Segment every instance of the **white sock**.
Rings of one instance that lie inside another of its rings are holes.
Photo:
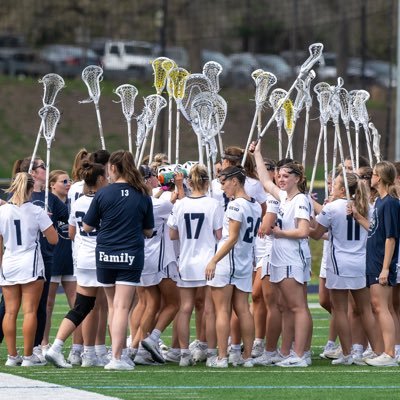
[[[153,329],[152,333],[150,334],[149,338],[155,342],[158,343],[159,340],[161,335],[161,331],[160,331],[157,329]]]
[[[106,354],[107,354],[107,349],[105,345],[105,344],[101,345],[97,345],[93,346],[95,347],[95,352],[97,356],[102,356]]]
[[[265,341],[261,338],[255,338],[254,343],[255,344],[263,344],[264,342]]]
[[[232,344],[231,346],[231,350],[235,352],[241,352],[241,344]]]
[[[174,353],[178,354],[182,351],[178,348],[170,348],[169,352],[170,351]]]
[[[83,349],[83,345],[79,344],[72,344],[71,351],[76,352],[82,353]]]
[[[363,345],[359,344],[353,344],[352,346],[352,350],[358,353],[363,353],[364,349]]]
[[[94,358],[96,356],[95,347],[96,346],[84,346],[84,353],[86,353],[89,357]]]
[[[60,353],[62,352],[64,344],[64,341],[63,341],[59,339],[55,339],[53,343],[52,348],[55,352]]]
[[[216,356],[217,354],[217,350],[216,348],[210,349],[210,347],[207,351],[207,357],[209,357]]]
[[[328,340],[326,344],[326,347],[334,346],[335,344],[335,342],[331,340]]]

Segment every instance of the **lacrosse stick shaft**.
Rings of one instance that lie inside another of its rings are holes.
[[[325,195],[325,199],[327,199],[329,195],[328,188],[328,155],[327,136],[327,126],[325,123],[323,126],[324,151],[324,181]]]
[[[320,150],[322,141],[323,133],[323,125],[321,125],[318,141],[317,146],[314,163],[312,171],[311,181],[310,182],[309,193],[312,193],[315,180],[316,171],[317,167]]]
[[[177,109],[176,118],[176,139],[175,158],[175,164],[178,164],[179,162],[179,148],[180,142],[179,144],[180,136],[180,115],[179,108]]]
[[[249,148],[253,135],[254,130],[257,123],[258,114],[258,110],[256,110],[254,114],[254,115],[248,138],[246,145],[245,150],[241,164],[243,168],[244,164],[245,166],[245,162],[247,157],[247,149]]]
[[[168,131],[167,135],[168,143],[167,156],[168,154],[168,161],[171,162],[171,158],[172,156],[171,152],[172,148],[172,104],[173,104],[172,100],[172,96],[169,96],[168,111]]]
[[[352,143],[350,131],[350,129],[349,125],[346,125],[346,133],[348,144],[350,156],[352,167],[353,170],[355,170],[355,164],[353,148]]]
[[[143,140],[143,141],[142,145],[140,149],[140,153],[137,164],[135,165],[141,165],[141,163],[143,159],[148,137],[148,131],[146,131],[146,134]]]
[[[132,145],[132,140],[131,125],[131,121],[129,120],[127,120],[128,137],[128,144],[129,152],[133,154]]]
[[[341,163],[343,167],[343,180],[345,188],[346,195],[347,201],[350,201],[350,196],[346,172],[344,169],[344,163],[345,161],[344,156],[343,147],[341,139],[341,136],[339,124],[337,124],[339,123],[335,124],[335,136],[336,136],[339,149],[339,152]],[[334,176],[332,177],[332,181],[333,183]]]
[[[359,126],[360,125],[356,124],[355,129],[355,141],[356,151],[355,160],[356,168],[358,171],[359,167]]]
[[[203,151],[201,139],[201,135],[200,134],[196,134],[197,138],[198,147],[199,157],[199,163],[202,164],[204,163],[203,156]]]
[[[152,133],[150,147],[149,160],[149,164],[151,163],[153,159],[153,155],[155,142],[156,124],[157,123],[155,123],[152,130]]]
[[[365,133],[365,136],[367,148],[369,160],[370,166],[373,167],[373,161],[371,145],[370,138],[370,133],[368,127],[369,126],[363,125],[363,129]]]
[[[332,183],[335,177],[335,173],[337,161],[337,154],[338,140],[337,129],[340,129],[338,123],[335,123],[335,127],[334,144],[332,162]]]
[[[31,158],[29,167],[28,171],[29,175],[31,173],[33,168],[34,162],[39,144],[41,135],[42,127],[42,122],[41,122],[37,136],[33,152]]]
[[[46,164],[46,171],[45,190],[45,208],[46,214],[48,211],[48,207],[49,187],[49,183],[50,163],[50,143],[47,144]]]
[[[207,164],[208,174],[211,180],[212,175],[211,158],[210,153],[210,149],[209,144],[207,141],[205,144],[206,152]],[[212,196],[212,186],[210,183],[209,188],[209,192],[211,198]]]
[[[288,145],[287,150],[285,156],[285,158],[289,158],[287,157],[293,158],[293,153],[292,144],[293,138],[293,134],[291,135],[289,135],[288,141]]]
[[[222,157],[224,152],[224,148],[223,145],[221,132],[218,132],[218,141],[219,145],[220,157]]]
[[[302,164],[305,171],[306,163],[306,157],[308,142],[309,121],[309,116],[310,108],[308,105],[306,108],[306,117],[305,121],[304,138],[303,147],[302,160]]]
[[[296,85],[299,78],[298,76],[292,85],[287,92],[285,96],[279,103],[277,107],[274,111],[272,115],[266,125],[262,131],[259,135],[259,139],[263,137],[267,130],[275,119],[275,118],[277,114],[280,110],[285,102],[289,99],[291,92],[295,89]]]
[[[96,115],[98,123],[99,132],[100,136],[100,139],[102,150],[106,150],[104,137],[102,124],[100,112],[99,105],[98,103],[95,103]]]
[[[278,124],[278,153],[279,159],[280,161],[283,157],[283,152],[282,135],[282,128],[281,124]]]

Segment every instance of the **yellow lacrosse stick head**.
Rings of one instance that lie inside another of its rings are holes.
[[[289,136],[293,134],[294,126],[294,111],[293,102],[289,99],[288,99],[283,103],[282,107],[284,111],[284,127],[286,132]]]
[[[171,82],[173,91],[173,96],[176,101],[178,100],[182,100],[184,96],[187,77],[189,76],[189,72],[185,69],[183,68],[178,67],[171,69],[169,73],[169,78]]]
[[[169,96],[172,97],[173,95],[173,91],[172,82],[170,78],[169,77],[169,73],[172,69],[177,67],[177,65],[174,60],[169,59],[167,59],[163,61],[161,65],[163,69],[166,73],[167,81],[167,91]]]
[[[162,63],[165,61],[171,61],[171,60],[165,57],[159,57],[152,61],[152,66],[154,73],[154,85],[156,89],[157,94],[161,95],[162,92],[165,86],[167,77],[167,71],[162,67]]]

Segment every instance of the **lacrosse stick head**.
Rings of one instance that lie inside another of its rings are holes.
[[[340,103],[339,92],[337,87],[335,87],[332,91],[331,95],[330,104],[330,113],[334,124],[338,124],[339,122],[339,118],[341,110],[340,107]]]
[[[254,70],[251,74],[251,76],[255,83],[256,83],[256,80],[260,74],[264,72],[264,70],[262,69],[258,69]]]
[[[157,94],[161,94],[165,87],[167,78],[167,70],[163,68],[162,64],[167,61],[168,65],[171,65],[173,61],[166,57],[159,57],[152,61],[152,66],[154,73],[154,85],[156,89]]]
[[[287,99],[283,104],[282,106],[284,118],[284,128],[288,136],[292,135],[294,130],[294,126],[295,116],[293,102],[289,99]]]
[[[358,109],[358,114],[360,119],[360,123],[368,130],[368,122],[369,118],[366,103],[370,97],[370,93],[364,90],[358,90],[355,97],[354,102],[355,105]]]
[[[42,100],[44,106],[49,105],[54,105],[55,99],[59,91],[64,87],[65,87],[65,83],[63,79],[60,75],[53,73],[49,73],[51,74],[47,74],[40,79],[39,78],[39,83],[43,83],[44,91]]]
[[[303,85],[304,97],[305,104],[307,108],[310,108],[312,104],[312,97],[310,93],[311,85],[312,80],[316,77],[315,71],[314,70],[310,70],[305,80]]]
[[[174,61],[170,59],[167,59],[163,61],[161,65],[163,69],[166,73],[166,82],[167,90],[169,97],[173,97],[173,91],[172,82],[169,76],[169,73],[172,69],[177,67],[177,65]]]
[[[297,79],[295,87],[297,92],[295,100],[293,105],[295,113],[295,119],[297,119],[303,107],[305,100],[306,95],[304,89],[305,85],[304,81],[300,78],[298,79]]]
[[[270,97],[269,98],[269,102],[274,112],[276,111],[281,104],[282,100],[286,97],[287,93],[287,91],[283,89],[279,88],[272,90]],[[279,127],[283,120],[283,118],[282,109],[276,113],[275,120]]]
[[[185,69],[180,67],[175,67],[177,68],[172,68],[169,73],[169,77],[171,81],[172,87],[172,93],[174,98],[177,103],[178,105],[184,97],[185,93],[185,89],[187,77],[189,76],[189,72]]]
[[[348,128],[350,121],[350,96],[348,92],[345,88],[341,87],[339,90],[340,111],[341,118],[346,128]]]
[[[60,114],[59,110],[55,107],[51,105],[46,105],[39,110],[38,114],[42,121],[42,133],[46,141],[49,147],[51,142],[54,138],[56,128],[60,118]]]
[[[350,117],[356,128],[357,129],[362,119],[361,112],[360,104],[357,98],[358,90],[353,90],[349,92],[349,96],[350,100],[349,101],[349,105]]]
[[[319,82],[319,83],[315,85],[313,89],[314,91],[317,95],[323,91],[327,91],[326,90],[330,91],[331,89],[331,85],[329,83],[325,82]]]
[[[205,92],[212,92],[212,84],[210,80],[203,74],[198,73],[196,74],[191,74],[187,77],[186,81],[185,92],[183,99],[181,101],[181,105],[180,110],[186,119],[191,123],[190,112],[192,103],[198,94]]]
[[[146,127],[145,118],[147,111],[146,106],[144,106],[144,107],[141,114],[136,118],[137,122],[137,128],[136,139],[135,143],[137,147],[141,146],[145,137],[146,131]]]
[[[319,59],[321,58],[323,50],[324,47],[322,43],[314,43],[309,46],[309,52],[310,54],[306,61],[303,63],[300,69],[300,75],[304,75],[308,73]]]
[[[212,90],[214,93],[218,93],[220,89],[219,80],[219,76],[222,72],[223,71],[223,67],[218,62],[212,61],[208,61],[210,62],[205,63],[203,67],[203,73],[210,81],[212,85]]]
[[[320,91],[317,97],[319,103],[320,117],[321,120],[324,125],[329,121],[331,115],[330,114],[330,106],[331,94],[331,90],[323,90],[321,91]]]
[[[93,101],[96,104],[98,104],[101,92],[100,87],[100,83],[103,78],[103,70],[100,66],[94,65],[88,65],[82,72],[82,79],[86,85],[89,93],[90,99],[79,102],[82,103],[89,102]]]
[[[265,103],[267,99],[268,94],[270,90],[277,82],[277,78],[273,73],[267,72],[262,71],[256,78],[256,85],[255,100],[257,109],[261,109]]]
[[[146,97],[144,101],[146,111],[144,119],[147,131],[151,129],[156,123],[159,114],[162,108],[167,107],[167,102],[162,96],[155,94]]]
[[[371,121],[368,126],[371,130],[372,134],[372,141],[373,151],[376,158],[377,162],[380,162],[381,161],[380,142],[381,136],[378,132],[377,128],[375,126]]]
[[[124,84],[117,87],[117,89],[113,92],[119,96],[121,105],[122,107],[122,111],[127,121],[130,121],[134,112],[134,102],[138,92],[137,88],[135,86],[128,84]]]

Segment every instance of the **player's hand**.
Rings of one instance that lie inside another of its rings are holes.
[[[212,261],[210,261],[207,265],[205,272],[206,281],[207,280],[211,280],[213,279],[215,275],[216,263]]]

